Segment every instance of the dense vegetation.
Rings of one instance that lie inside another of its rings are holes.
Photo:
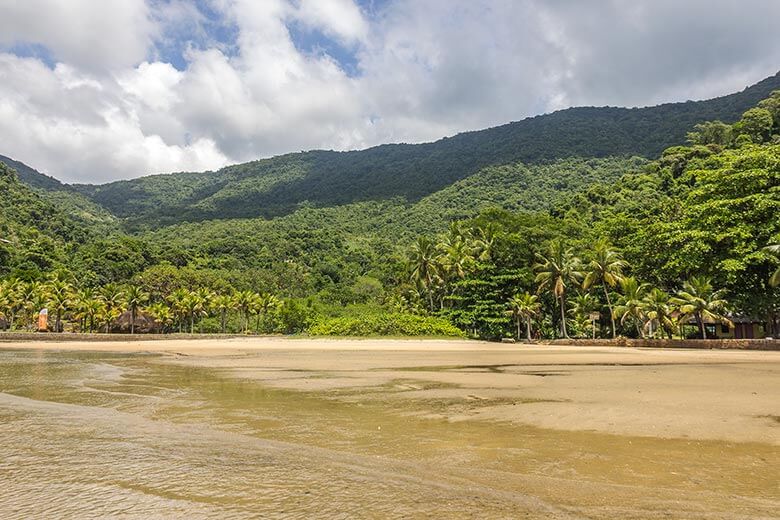
[[[652,162],[639,157],[569,158],[535,164],[512,162],[484,166],[468,176],[413,201],[401,196],[334,205],[298,204],[295,212],[274,218],[221,219],[172,225],[131,235],[120,232],[113,215],[90,226],[75,208],[78,199],[68,187],[27,187],[8,167],[0,166],[0,316],[15,328],[33,328],[38,309],[49,307],[53,330],[116,331],[264,332],[351,335],[467,335],[484,338],[586,336],[704,336],[704,321],[728,323],[737,317],[764,320],[778,334],[780,213],[780,92],[776,92],[730,123],[700,122],[687,129],[688,146],[669,146]],[[146,185],[168,186],[149,199],[127,196],[143,215],[152,206],[221,210],[220,191],[212,189],[220,175],[192,174],[196,182],[176,191],[176,176],[161,176],[123,185],[130,191]],[[261,181],[287,186],[298,174],[290,164],[306,158],[306,154],[273,159],[278,176]],[[238,186],[257,186],[255,178],[248,174]],[[86,215],[100,216],[101,209],[91,208]]]
[[[77,188],[136,229],[212,219],[280,216],[294,212],[302,206],[329,207],[364,201],[399,199],[412,203],[488,167],[512,164],[547,164],[560,159],[579,157],[638,156],[655,159],[668,146],[684,143],[686,133],[696,124],[712,119],[733,122],[745,111],[780,87],[780,73],[738,93],[706,101],[668,104],[645,108],[582,107],[565,110],[481,131],[464,133],[432,143],[415,145],[403,144],[385,145],[354,152],[313,151],[293,154],[228,167],[216,172],[157,175],[98,186],[81,186]]]

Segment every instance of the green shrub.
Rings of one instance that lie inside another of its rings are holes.
[[[309,333],[313,335],[330,336],[440,336],[463,337],[464,333],[445,319],[441,318],[398,313],[381,313],[325,319],[317,322],[309,328]]]

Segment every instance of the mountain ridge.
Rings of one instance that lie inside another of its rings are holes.
[[[601,107],[576,107],[536,116],[490,128],[465,132],[431,142],[416,144],[384,144],[362,150],[344,151],[317,150],[287,154],[228,166],[216,171],[158,174],[97,185],[87,184],[66,185],[49,177],[39,183],[81,194],[123,220],[132,229],[155,228],[180,222],[232,218],[270,218],[289,214],[304,206],[325,207],[365,201],[401,198],[414,203],[488,167],[519,163],[544,164],[571,157],[656,157],[667,147],[683,143],[687,132],[697,123],[710,120],[736,121],[744,111],[780,87],[780,72],[738,92],[708,100],[671,103],[639,108]]]

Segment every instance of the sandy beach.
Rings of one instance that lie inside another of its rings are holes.
[[[128,342],[3,343],[0,350],[11,362],[1,380],[0,402],[9,460],[35,458],[35,468],[60,467],[60,458],[40,460],[37,438],[66,431],[49,442],[61,446],[64,468],[73,466],[74,439],[95,438],[109,458],[84,475],[85,485],[104,476],[106,463],[116,468],[109,488],[96,495],[90,487],[78,488],[99,503],[125,504],[142,489],[147,511],[182,511],[171,516],[280,517],[339,516],[382,518],[777,518],[780,496],[780,352],[512,345],[456,340],[241,338]],[[23,477],[14,477],[6,503],[33,509],[39,503],[38,486],[25,487]],[[212,486],[227,463],[239,479],[215,495]],[[57,511],[84,512],[71,491],[61,497]],[[284,505],[284,514],[271,514],[268,503]],[[139,459],[138,448],[158,450]],[[280,472],[274,482],[268,481],[268,471]],[[29,445],[23,457],[12,450]],[[97,455],[87,452],[84,465]],[[191,451],[202,446],[206,455]]]
[[[325,392],[344,400],[409,400],[419,405],[419,414],[456,421],[465,419],[503,421],[556,429],[593,431],[664,438],[687,438],[780,444],[780,352],[704,350],[673,350],[596,347],[504,345],[493,343],[458,340],[240,338],[236,339],[126,342],[77,342],[62,344],[26,342],[1,347],[84,351],[164,353],[167,362],[221,369],[237,377],[252,379],[270,387],[307,392]]]

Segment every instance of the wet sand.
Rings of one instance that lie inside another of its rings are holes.
[[[76,359],[90,366],[90,378],[100,380],[63,394],[58,385],[41,389],[35,381],[47,379],[51,372],[38,367],[28,373],[15,370],[0,382],[0,410],[23,423],[6,420],[4,438],[19,438],[22,446],[37,428],[49,431],[53,422],[69,430],[85,420],[105,438],[102,428],[120,428],[137,436],[128,446],[163,427],[161,438],[185,438],[187,446],[230,446],[219,462],[249,466],[268,449],[280,458],[270,466],[291,469],[297,480],[275,486],[265,508],[257,499],[265,479],[246,489],[243,483],[211,500],[205,482],[218,470],[162,440],[156,456],[186,460],[204,473],[203,482],[179,483],[171,516],[198,517],[201,505],[224,516],[319,517],[630,518],[778,518],[780,499],[780,352],[504,345],[469,341],[428,340],[244,338],[224,340],[2,344],[0,351],[11,349],[28,364],[37,359]],[[121,487],[143,488],[151,508],[160,506],[154,484],[137,475]],[[247,507],[233,515],[219,505],[233,496]],[[319,499],[295,500],[304,489],[320,489]],[[20,372],[32,382],[28,388],[17,381]],[[170,501],[169,491],[157,494]],[[61,366],[75,370],[70,360]],[[274,478],[290,478],[284,471]]]
[[[222,369],[238,377],[254,380],[273,388],[322,393],[347,401],[415,401],[419,406],[418,414],[456,421],[465,419],[503,421],[556,429],[592,431],[664,438],[684,438],[780,444],[780,352],[770,351],[639,349],[607,347],[531,346],[456,340],[242,338],[238,339],[131,342],[18,343],[13,348],[83,351],[163,353],[171,363]]]

